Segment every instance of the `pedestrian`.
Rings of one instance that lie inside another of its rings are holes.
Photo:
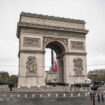
[[[11,81],[9,84],[9,88],[11,92],[12,91],[13,85]]]

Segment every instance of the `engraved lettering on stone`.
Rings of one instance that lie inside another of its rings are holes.
[[[83,60],[80,58],[75,59],[73,60],[74,66],[73,65],[74,68],[73,69],[75,73],[75,76],[83,75]]]
[[[37,73],[37,62],[36,57],[32,56],[29,56],[27,59],[26,66],[27,72],[27,76],[35,76]]]
[[[28,47],[40,47],[41,41],[40,43],[40,38],[34,38],[24,37],[24,41],[23,46]]]
[[[48,42],[53,41],[60,41],[64,43],[67,48],[68,46],[68,39],[64,38],[60,38],[50,37],[44,37],[44,44],[46,45]]]
[[[72,49],[76,49],[83,50],[84,48],[84,42],[76,41],[71,41],[71,47]]]

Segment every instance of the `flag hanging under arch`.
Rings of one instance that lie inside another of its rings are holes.
[[[58,72],[58,66],[56,61],[54,59],[54,65],[53,70],[54,72]]]

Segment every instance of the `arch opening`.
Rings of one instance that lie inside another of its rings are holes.
[[[57,72],[54,72],[54,68],[51,67],[56,65],[53,65],[50,63],[50,66],[49,66],[48,65],[47,70],[48,68],[49,67],[49,69],[46,73],[46,78],[48,83],[50,81],[51,82],[55,82],[64,83],[64,59],[62,55],[65,51],[65,48],[63,44],[57,41],[53,41],[49,43],[48,43],[46,47],[46,49],[51,49],[49,50],[50,52],[50,56],[48,59],[48,55],[46,58],[45,56],[45,60],[46,64],[49,63],[49,59],[50,57],[50,61],[52,60],[51,57],[52,59],[51,50],[54,52],[54,59],[53,59],[55,64],[56,61],[57,65],[57,70],[58,68]]]
[[[64,53],[65,52],[65,48],[64,45],[57,41],[53,41],[53,42],[48,43],[46,47],[47,48],[49,48],[55,51],[57,55],[58,56]]]

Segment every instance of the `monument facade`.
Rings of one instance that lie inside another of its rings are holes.
[[[58,82],[74,84],[72,83],[84,83],[87,78],[87,69],[86,64],[87,66],[86,53],[86,46],[85,42],[86,38],[86,34],[89,32],[85,28],[85,22],[82,20],[77,20],[66,18],[56,17],[43,15],[27,13],[22,12],[20,15],[20,19],[17,26],[17,36],[19,39],[19,78],[18,85],[21,86],[28,86],[45,85],[45,48],[49,48],[53,49],[56,53],[59,72],[57,74]]]

